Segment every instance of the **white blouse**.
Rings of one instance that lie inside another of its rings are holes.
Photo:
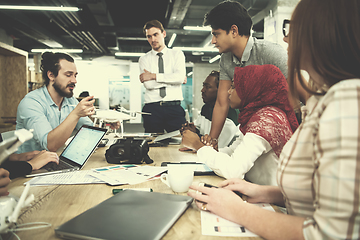
[[[277,185],[276,178],[276,174],[278,162],[278,158],[268,142],[264,138],[252,133],[247,133],[244,135],[240,135],[232,145],[228,147],[219,149],[219,153],[210,146],[204,146],[197,151],[197,155],[200,161],[204,163],[214,171],[218,175],[227,178],[243,178],[254,183],[262,185]]]

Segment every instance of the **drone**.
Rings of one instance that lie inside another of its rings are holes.
[[[123,107],[120,107],[116,110],[96,110],[94,115],[92,115],[94,118],[94,122],[93,126],[95,126],[98,120],[99,122],[99,127],[101,128],[104,122],[109,123],[120,122],[121,129],[121,133],[120,137],[123,138],[124,132],[123,122],[126,120],[136,119],[138,113],[139,114],[146,114],[151,115],[151,113],[142,112],[136,111],[138,112],[132,112],[128,110]],[[117,134],[116,131],[115,134]]]
[[[20,198],[17,202],[13,197],[5,196],[0,197],[0,234],[6,233],[10,231],[15,228],[16,228],[16,223],[19,216],[20,210],[25,207],[30,206],[31,202],[34,201],[34,196],[32,193],[31,195],[27,197],[29,191],[30,185],[31,184],[26,183],[26,185]]]
[[[32,193],[28,198],[27,196],[30,188],[30,184],[26,184],[22,194],[17,202],[14,197],[8,196],[4,196],[0,197],[0,234],[6,233],[10,231],[16,227],[16,223],[21,209],[30,205],[30,203],[34,200],[34,196]],[[15,130],[13,138],[6,139],[0,143],[0,164],[7,159],[9,155],[15,152],[22,143],[32,138],[33,136],[32,131],[30,131],[25,129]]]

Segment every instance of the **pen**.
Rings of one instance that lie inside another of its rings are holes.
[[[114,195],[122,191],[129,190],[142,191],[149,192],[153,192],[153,189],[149,188],[128,188],[126,189],[113,189],[112,191]]]
[[[213,188],[217,188],[219,187],[210,184],[204,183],[204,185],[202,186],[210,188],[215,187]],[[238,196],[242,198],[243,196],[243,194],[238,191],[233,191],[234,193],[238,195]],[[201,186],[200,183],[199,185]]]

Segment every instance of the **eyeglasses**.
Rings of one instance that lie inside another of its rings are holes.
[[[284,19],[283,24],[283,33],[284,37],[288,37],[289,33],[290,25],[290,20],[286,19]]]

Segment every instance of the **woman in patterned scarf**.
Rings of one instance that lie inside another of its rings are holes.
[[[278,186],[262,186],[235,179],[222,182],[219,188],[191,187],[205,194],[187,193],[198,201],[197,205],[201,208],[244,226],[251,231],[267,239],[360,239],[360,112],[360,0],[339,1],[335,0],[301,0],[295,9],[291,20],[284,20],[284,41],[288,43],[289,66],[288,82],[292,93],[296,93],[296,78],[312,96],[305,102],[307,110],[301,124],[284,147],[280,155],[277,176]],[[261,202],[286,206],[288,214],[271,212],[251,204]],[[300,70],[306,70],[310,77],[309,84],[303,80]],[[232,191],[239,191],[248,198],[246,203]]]
[[[189,132],[183,132],[183,145],[190,148],[197,150],[199,161],[206,163],[215,173],[226,178],[243,178],[257,184],[266,185],[276,185],[276,173],[279,155],[284,145],[290,138],[298,126],[294,111],[290,104],[288,97],[288,87],[285,77],[277,67],[273,65],[251,65],[241,68],[239,67],[235,68],[234,81],[232,88],[228,90],[231,109],[232,108],[241,110],[237,121],[240,123],[240,130],[243,134],[230,146],[225,148],[221,148],[218,153],[213,147],[204,145],[197,136]],[[207,134],[202,138],[206,142],[211,139]]]

